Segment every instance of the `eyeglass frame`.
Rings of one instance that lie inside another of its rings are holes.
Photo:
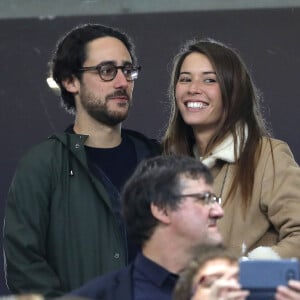
[[[222,203],[222,199],[221,197],[217,197],[214,193],[206,192],[202,192],[204,193],[194,193],[188,194],[174,195],[175,197],[180,198],[192,197],[197,199],[197,201],[202,202],[206,205],[211,205],[216,204],[221,205]]]
[[[129,64],[128,63],[121,66],[118,66],[114,64],[111,62],[103,62],[95,66],[82,67],[77,70],[81,72],[92,71],[97,71],[98,74],[101,80],[102,80],[105,82],[109,82],[113,80],[114,80],[117,75],[119,69],[121,70],[127,81],[131,82],[137,79],[140,71],[142,67]],[[101,67],[105,66],[108,65],[112,67],[114,67],[115,71],[114,76],[110,79],[104,79],[101,74]],[[132,69],[131,72],[134,71],[136,71],[136,78],[128,79],[125,73],[124,72],[125,69],[129,67],[129,65]]]

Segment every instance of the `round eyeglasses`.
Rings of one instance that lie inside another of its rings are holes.
[[[89,71],[97,71],[99,75],[100,78],[104,81],[112,81],[116,76],[119,68],[121,70],[127,81],[133,81],[137,79],[140,71],[141,70],[141,66],[135,66],[130,64],[126,64],[122,66],[117,66],[112,63],[102,63],[96,66],[84,67],[83,67],[77,70],[82,72]]]
[[[195,200],[201,202],[207,205],[213,204],[217,203],[217,204],[221,205],[222,201],[222,199],[214,194],[209,192],[205,192],[201,193],[185,194],[178,195],[176,195],[174,196],[180,198],[191,197],[197,199]]]

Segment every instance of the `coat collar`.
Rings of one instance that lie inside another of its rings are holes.
[[[229,163],[233,163],[237,161],[239,159],[240,155],[240,150],[239,152],[241,139],[241,134],[239,134],[239,130],[237,130],[237,154],[235,157],[234,148],[234,139],[232,134],[231,134],[224,139],[220,144],[216,146],[210,154],[209,156],[205,157],[201,157],[199,154],[196,144],[193,147],[193,151],[194,157],[199,158],[202,162],[205,165],[209,168],[210,168],[214,167],[218,159]],[[244,130],[245,140],[247,140],[248,134],[248,128],[246,124],[243,130]]]

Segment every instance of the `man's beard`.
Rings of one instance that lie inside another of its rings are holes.
[[[82,93],[81,98],[81,103],[83,107],[90,116],[97,121],[103,124],[110,126],[114,126],[122,122],[127,118],[131,104],[130,100],[127,102],[122,102],[117,105],[120,107],[128,107],[126,111],[122,112],[113,111],[108,109],[108,105],[107,105],[111,98],[120,96],[124,97],[125,96],[130,99],[129,95],[127,94],[125,90],[120,90],[110,95],[106,96],[104,100],[99,99],[92,94],[87,92]]]

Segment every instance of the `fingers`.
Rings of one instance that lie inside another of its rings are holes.
[[[244,290],[237,290],[239,291],[234,291],[228,292],[224,295],[218,298],[218,300],[242,300],[246,299],[249,294],[249,292]]]
[[[292,280],[291,280],[288,282],[288,286],[278,286],[275,296],[275,300],[300,300],[300,281]]]
[[[288,285],[290,288],[291,288],[295,291],[300,293],[300,281],[296,280],[289,280]]]
[[[241,287],[237,280],[233,278],[231,279],[226,279],[222,278],[217,280],[216,280],[212,286],[211,287],[210,300],[221,299],[225,300],[229,299],[244,300],[249,295],[249,291],[241,290]]]
[[[275,296],[275,300],[300,300],[300,295],[297,295],[297,293],[287,287],[281,286],[279,288],[278,286]]]

